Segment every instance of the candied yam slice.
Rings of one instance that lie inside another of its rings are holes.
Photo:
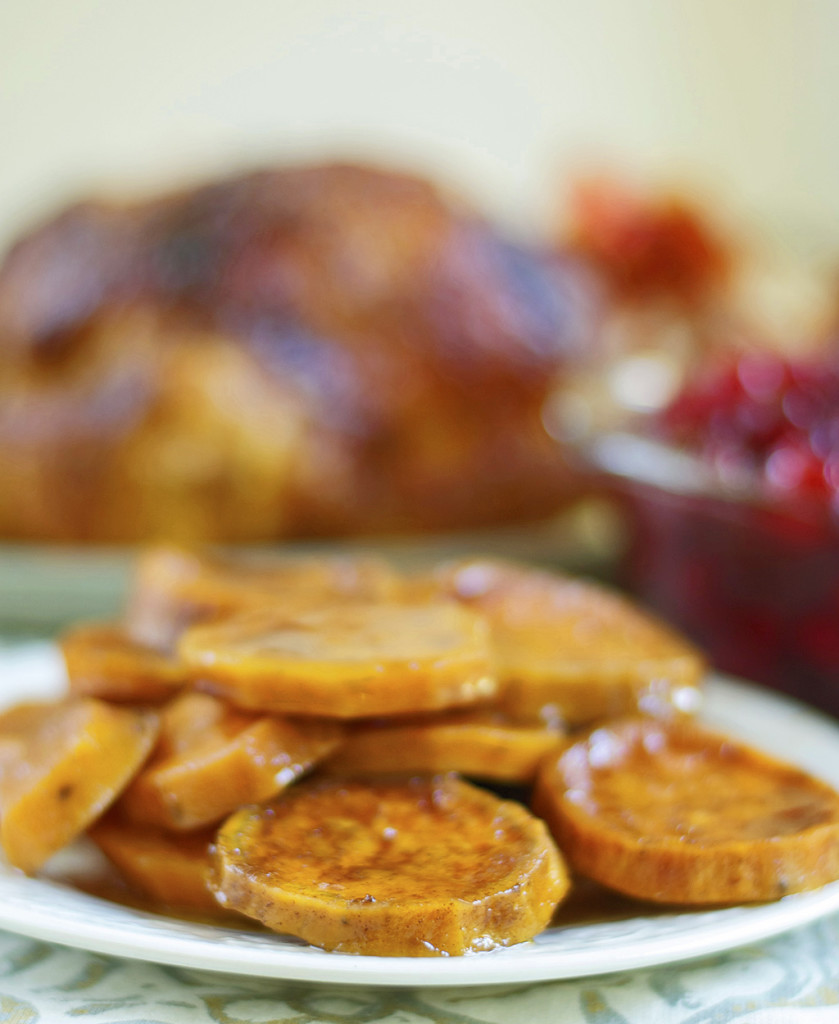
[[[397,589],[399,576],[383,559],[370,555],[344,555],[252,560],[228,558],[198,553],[170,546],[150,548],[137,561],[126,617],[130,634],[151,646],[166,649],[172,647],[183,629],[198,622],[211,621],[244,610],[268,604],[308,605],[326,599],[334,601],[373,600],[390,597]]]
[[[0,782],[9,771],[19,770],[16,763],[26,760],[33,735],[44,721],[46,704],[42,701],[20,702],[0,712]]]
[[[242,804],[266,800],[300,777],[336,748],[343,732],[336,723],[314,719],[293,721],[273,716],[245,713],[210,695],[187,692],[161,710],[160,736],[152,758],[125,790],[118,804],[125,818],[174,830],[188,830],[218,822]]]
[[[499,707],[512,718],[522,721],[558,719],[573,727],[636,712],[663,715],[698,709],[699,687],[705,671],[704,659],[689,642],[618,594],[594,583],[499,560],[479,559],[441,566],[435,576],[443,592],[482,613],[489,620],[496,667],[501,687]]]
[[[242,808],[223,825],[217,837],[217,897],[221,904],[258,920],[275,931],[289,933],[328,950],[384,956],[456,955],[526,941],[544,929],[569,885],[563,863],[543,824],[517,803],[502,800],[451,776],[398,782],[347,782],[326,780],[301,784],[266,806]]]
[[[3,759],[0,763],[0,840],[9,863],[30,873],[38,870],[46,861],[80,834],[111,804],[145,760],[153,746],[158,726],[157,716],[152,712],[110,706],[94,698],[72,698],[56,704],[44,704],[36,711],[32,704],[23,716],[13,710],[0,717],[0,747],[4,733],[4,722],[8,715],[12,724],[5,736],[25,745],[25,759]]]
[[[542,727],[515,725],[498,713],[480,709],[398,719],[382,719],[353,726],[338,750],[322,766],[322,770],[334,776],[370,776],[390,774],[435,774],[451,772],[499,782],[527,783],[532,781],[543,758],[566,743],[563,733]]]
[[[409,713],[474,703],[493,697],[497,686],[490,670],[490,656],[486,622],[478,615],[449,601],[414,605],[382,602],[353,605],[330,605],[297,615],[270,608],[238,615],[216,624],[192,627],[182,638],[178,650],[198,687],[222,696],[243,707],[290,714],[352,718]]]
[[[629,719],[602,726],[568,747],[559,757],[546,759],[537,781],[533,807],[545,818],[570,862],[579,872],[626,895],[661,902],[693,904],[734,903],[775,899],[788,893],[813,889],[839,877],[839,793],[804,772],[732,740],[707,731],[687,720],[660,721],[649,719]]]
[[[123,822],[110,815],[93,825],[88,834],[134,890],[158,904],[171,909],[196,911],[216,917],[225,915],[212,891],[213,862],[211,847],[215,837],[215,830],[207,829],[183,835],[173,835],[162,830]]]
[[[109,701],[133,703],[156,702],[169,699],[183,683],[185,678],[183,669],[175,659],[135,640],[119,625],[108,623],[91,623],[74,627],[64,632],[58,641],[65,663],[70,692],[78,695],[100,697]]]

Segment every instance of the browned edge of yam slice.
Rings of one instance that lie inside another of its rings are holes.
[[[221,827],[217,840],[217,897],[222,904],[258,920],[275,931],[289,933],[328,950],[383,956],[458,955],[526,941],[545,929],[569,885],[564,865],[543,823],[522,807],[450,776],[374,782],[322,780],[300,784],[265,806],[241,808]]]
[[[690,904],[719,904],[772,900],[790,893],[813,889],[839,878],[839,795],[829,785],[744,744],[709,731],[687,720],[660,721],[638,717],[603,725],[544,762],[535,789],[533,807],[546,821],[575,870],[626,895],[658,902]]]

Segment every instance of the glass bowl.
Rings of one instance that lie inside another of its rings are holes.
[[[747,479],[723,487],[699,459],[633,434],[611,434],[592,443],[585,454],[602,486],[623,508],[626,534],[617,570],[619,582],[645,604],[682,630],[704,648],[715,668],[768,685],[839,717],[839,520],[827,502],[772,499]]]

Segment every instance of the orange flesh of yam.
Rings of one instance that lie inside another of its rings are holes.
[[[65,662],[70,692],[82,696],[92,696],[118,702],[152,703],[169,699],[183,683],[185,678],[183,668],[173,659],[132,639],[120,626],[104,623],[77,626],[65,632],[58,640]]]
[[[94,698],[73,698],[60,703],[41,705],[40,712],[27,711],[25,729],[21,729],[20,716],[14,709],[0,717],[0,747],[9,742],[25,743],[26,759],[0,759],[0,838],[9,863],[29,873],[37,871],[46,861],[80,834],[109,806],[135,774],[152,749],[158,726],[157,716],[151,712],[112,707]],[[11,727],[4,730],[4,721],[11,722]]]
[[[561,859],[543,824],[518,804],[500,799],[452,777],[388,783],[324,781],[301,784],[266,806],[243,808],[222,825],[217,841],[217,897],[222,904],[254,918],[276,931],[289,933],[328,950],[386,956],[456,955],[528,940],[545,928],[569,884]]]
[[[813,889],[839,877],[839,795],[823,782],[734,741],[712,734],[685,720],[667,723],[646,719],[630,719],[600,727],[542,766],[534,797],[534,808],[549,824],[566,856],[579,872],[627,895],[660,902],[706,904],[771,900],[792,892]]]
[[[292,714],[352,718],[418,712],[485,701],[494,695],[497,686],[490,670],[490,656],[486,622],[480,617],[449,602],[409,605],[383,602],[373,604],[331,605],[315,611],[292,616],[272,608],[239,615],[216,624],[191,628],[182,637],[179,650],[198,687],[217,694],[242,707]]]
[[[440,568],[436,578],[443,591],[486,616],[490,624],[495,661],[501,687],[498,705],[508,716],[521,721],[557,719],[572,727],[639,711],[656,715],[697,710],[705,664],[697,650],[674,631],[638,609],[618,594],[590,582],[496,560],[472,560]]]
[[[524,783],[532,781],[543,758],[565,744],[564,734],[541,727],[527,727],[513,724],[499,715],[488,711],[442,712],[440,714],[403,719],[382,720],[353,727],[337,751],[320,767],[330,775],[347,777],[392,774],[435,774],[453,772],[495,781]]]
[[[174,830],[189,830],[217,822],[245,803],[260,802],[276,795],[335,749],[341,739],[341,729],[335,723],[316,720],[295,721],[243,712],[210,695],[189,693],[179,697],[161,712],[160,738],[152,758],[126,789],[119,802],[120,812],[132,821],[148,823]]]
[[[213,867],[211,845],[214,839],[214,830],[208,830],[175,836],[154,828],[135,826],[109,818],[96,823],[89,831],[90,837],[137,892],[161,905],[172,909],[198,911],[214,916],[225,914],[214,897],[211,886]]]
[[[299,606],[325,600],[374,600],[391,596],[397,585],[397,574],[385,561],[371,556],[343,556],[254,561],[215,558],[172,547],[157,547],[146,551],[137,565],[133,590],[129,600],[127,622],[132,635],[154,647],[170,648],[185,627],[269,604]]]

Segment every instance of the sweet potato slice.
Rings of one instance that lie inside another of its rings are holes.
[[[454,955],[516,943],[533,937],[545,927],[569,886],[563,863],[544,826],[518,803],[504,801],[451,776],[389,783],[322,781],[301,784],[266,806],[242,808],[223,825],[217,838],[217,897],[221,904],[258,920],[273,930],[289,933],[328,950],[386,956]]]
[[[9,863],[30,873],[36,871],[52,856],[85,830],[113,801],[146,759],[153,745],[158,725],[155,713],[111,706],[94,698],[74,698],[54,704],[26,705],[23,712],[13,709],[0,717],[0,746],[17,743],[25,748],[25,758],[0,758],[0,840]]]
[[[342,732],[336,723],[314,719],[293,721],[273,716],[245,713],[210,695],[187,692],[162,709],[159,741],[151,759],[126,789],[119,802],[120,812],[132,821],[152,824],[174,830],[188,830],[218,822],[242,804],[266,800],[300,777],[338,745]]]
[[[547,759],[539,775],[534,800],[535,811],[545,818],[571,864],[581,873],[626,895],[662,903],[709,904],[770,900],[794,892],[816,888],[839,877],[839,795],[825,783],[739,743],[706,731],[687,720],[667,722],[638,718],[599,727],[555,758]]]
[[[603,719],[637,712],[664,715],[697,708],[705,664],[699,652],[682,637],[620,596],[596,584],[499,560],[464,561],[441,567],[435,576],[442,591],[482,613],[489,621],[501,692],[498,707],[514,719],[526,722],[541,719],[579,726]]]
[[[42,701],[32,701],[19,703],[0,711],[0,782],[11,772],[22,770],[19,763],[26,760],[33,736],[44,721],[49,705]]]
[[[300,606],[323,600],[374,600],[390,597],[398,585],[398,575],[385,561],[374,556],[353,555],[251,560],[218,557],[167,546],[151,548],[138,559],[126,615],[127,626],[132,636],[154,647],[170,649],[183,629],[198,622],[212,621],[240,611],[268,604]]]
[[[109,701],[135,703],[152,703],[170,699],[185,680],[183,668],[171,657],[132,639],[120,625],[108,623],[91,623],[74,627],[64,632],[58,641],[65,662],[70,692],[79,695],[100,697]]]
[[[182,638],[178,650],[199,688],[218,694],[243,707],[293,714],[350,718],[409,713],[474,703],[494,696],[496,685],[490,671],[490,656],[486,622],[478,615],[449,601],[416,605],[383,602],[353,605],[329,605],[315,611],[294,615],[272,608],[236,615],[218,624],[192,627]]]
[[[87,833],[136,892],[167,908],[194,911],[216,917],[226,914],[214,897],[211,885],[213,866],[211,848],[216,831],[208,829],[177,836],[159,829],[129,824],[108,816],[96,823]]]
[[[382,719],[353,726],[338,750],[321,766],[321,770],[331,775],[349,777],[395,774],[434,774],[452,772],[498,782],[527,783],[532,781],[543,758],[566,743],[564,733],[541,727],[515,725],[498,713],[481,710],[469,710],[397,719]]]

